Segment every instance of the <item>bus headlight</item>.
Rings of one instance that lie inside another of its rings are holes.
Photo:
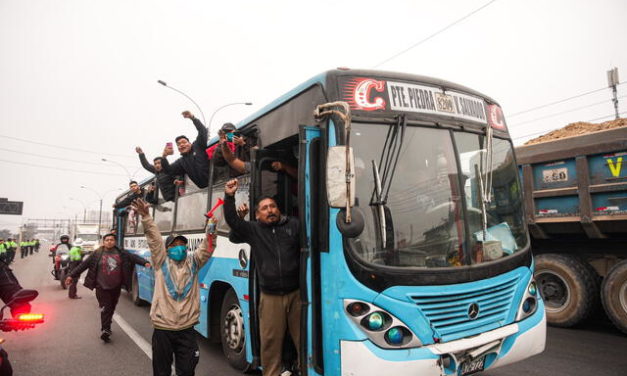
[[[344,300],[344,305],[347,315],[368,337],[373,343],[382,348],[393,349],[416,347],[423,346],[420,341],[405,324],[388,312],[372,304],[360,301],[352,300]]]
[[[519,307],[518,312],[516,317],[516,321],[522,320],[532,315],[536,310],[538,305],[537,301],[538,297],[537,291],[537,285],[534,278],[532,277],[530,282],[526,289]]]

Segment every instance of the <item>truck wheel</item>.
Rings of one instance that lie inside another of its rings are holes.
[[[60,279],[60,284],[63,290],[67,289],[67,287],[65,283],[65,280],[67,277],[65,269],[62,269],[60,272],[59,281]]]
[[[224,297],[221,309],[221,319],[220,323],[221,341],[223,352],[230,365],[234,368],[241,371],[245,370],[247,366],[245,344],[246,339],[245,334],[244,318],[239,301],[233,289],[229,289]]]
[[[135,270],[133,270],[132,279],[131,295],[131,299],[134,305],[138,306],[142,306],[147,305],[147,302],[139,297],[139,288],[137,275]]]
[[[610,319],[618,329],[627,335],[627,260],[622,261],[613,267],[605,278],[603,282],[601,295],[604,309]]]
[[[576,325],[589,317],[598,305],[599,287],[597,276],[593,269],[577,258],[559,254],[543,254],[536,257],[535,277],[542,297],[544,301],[548,323],[554,326],[563,327],[570,327]]]

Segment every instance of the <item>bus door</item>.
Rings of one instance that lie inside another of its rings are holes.
[[[289,196],[289,183],[286,177],[282,174],[278,173],[272,169],[272,163],[276,161],[280,161],[284,160],[285,151],[268,149],[251,150],[252,159],[251,162],[252,169],[251,174],[252,178],[249,198],[250,220],[255,220],[254,212],[256,203],[259,198],[267,196],[273,197],[282,213],[289,215],[292,208],[292,200]],[[251,368],[256,368],[260,366],[260,343],[259,324],[258,305],[260,294],[255,266],[256,265],[254,252],[251,252],[250,257],[249,291],[250,341],[252,356]]]
[[[320,273],[320,256],[321,242],[320,237],[322,224],[320,213],[322,214],[320,198],[321,174],[321,133],[319,127],[301,126],[299,141],[299,199],[301,231],[301,266],[300,277],[302,309],[301,314],[300,358],[301,374],[311,376],[324,374],[322,352],[322,333]]]

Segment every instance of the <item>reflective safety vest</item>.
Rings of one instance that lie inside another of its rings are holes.
[[[11,242],[8,242],[8,248],[13,249],[17,248],[17,244],[13,241],[9,241]]]
[[[69,254],[70,261],[81,261],[82,257],[82,248],[79,246],[74,246],[70,249]]]
[[[0,254],[2,254],[6,253],[7,249],[6,243],[2,243],[1,245],[0,243]]]

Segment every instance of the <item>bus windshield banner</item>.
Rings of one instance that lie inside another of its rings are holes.
[[[434,115],[443,115],[487,124],[485,104],[482,98],[452,91],[445,92],[436,87],[368,78],[352,78],[344,82],[342,90],[343,99],[349,103],[352,110],[369,111],[383,111],[387,110],[420,113]]]

